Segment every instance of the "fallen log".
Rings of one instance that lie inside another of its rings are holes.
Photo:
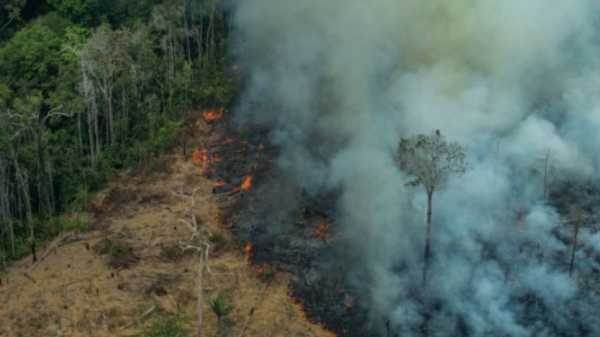
[[[36,283],[36,281],[31,274],[49,255],[53,251],[57,249],[61,244],[64,241],[74,236],[74,233],[64,233],[52,241],[48,247],[43,254],[43,255],[39,257],[35,263],[31,266],[29,268],[23,275],[34,283]]]

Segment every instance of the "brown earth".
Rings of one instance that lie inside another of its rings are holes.
[[[188,327],[194,332],[196,300],[195,287],[197,257],[192,253],[183,253],[178,244],[190,239],[191,231],[181,220],[189,217],[190,205],[189,198],[182,197],[197,189],[194,211],[200,224],[212,234],[213,248],[209,261],[209,270],[204,277],[204,336],[217,336],[217,321],[209,303],[221,293],[236,306],[218,335],[240,337],[333,336],[319,326],[307,321],[301,309],[288,294],[288,275],[277,273],[272,281],[266,283],[255,267],[247,265],[242,248],[219,222],[219,207],[211,192],[212,182],[203,177],[191,161],[185,161],[179,156],[166,157],[168,163],[166,172],[148,177],[124,175],[116,179],[107,189],[100,193],[94,203],[93,230],[83,233],[71,233],[71,240],[65,240],[42,261],[31,273],[31,280],[23,275],[31,265],[31,258],[26,258],[11,267],[0,285],[0,336],[39,337],[65,336],[86,337],[143,336],[142,331],[161,316],[178,313],[182,314]],[[110,242],[129,248],[111,259]]]

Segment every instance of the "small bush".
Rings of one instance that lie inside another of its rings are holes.
[[[50,228],[56,228],[57,232],[72,231],[87,231],[90,227],[90,220],[88,215],[82,213],[74,215],[64,215],[55,217],[50,220]]]
[[[137,337],[184,337],[189,335],[189,331],[185,324],[185,318],[181,314],[172,315],[160,316],[148,327],[144,330],[143,334]]]
[[[190,254],[183,250],[177,245],[166,245],[161,247],[161,250],[159,255],[162,260],[166,262],[177,262],[179,261],[188,254]]]
[[[137,256],[133,251],[133,249],[130,245],[123,241],[113,241],[109,239],[104,239],[94,246],[93,248],[96,253],[100,255],[109,255],[109,260],[108,264],[113,268],[117,269],[122,268],[128,268],[136,264],[140,260]]]
[[[229,301],[223,294],[219,294],[212,302],[211,304],[211,308],[217,317],[219,321],[230,314],[234,309],[235,308],[233,304],[229,302]]]
[[[111,247],[109,253],[110,258],[109,263],[111,267],[116,269],[123,268],[128,268],[136,264],[140,260],[134,253],[132,247],[125,243],[121,242],[115,242]]]

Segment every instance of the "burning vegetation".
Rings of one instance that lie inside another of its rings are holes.
[[[328,240],[327,239],[329,235],[330,228],[330,224],[326,223],[322,223],[314,229],[313,234],[316,238],[324,240]]]
[[[247,191],[251,189],[253,185],[253,179],[254,179],[252,175],[245,176],[240,187],[242,191]]]
[[[252,261],[253,247],[253,246],[252,242],[248,241],[246,241],[244,245],[244,249],[243,249],[246,262],[249,263]]]
[[[203,120],[207,123],[209,124],[217,122],[223,119],[225,110],[224,108],[214,108],[206,110],[202,113]]]

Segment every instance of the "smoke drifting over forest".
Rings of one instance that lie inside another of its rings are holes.
[[[600,336],[599,296],[588,288],[599,263],[588,254],[600,253],[600,240],[587,229],[581,238],[591,249],[577,252],[577,272],[568,277],[569,244],[558,239],[555,230],[562,227],[560,210],[544,199],[543,158],[549,153],[553,191],[565,184],[595,186],[600,165],[600,6],[597,1],[506,0],[502,1],[444,0],[256,0],[239,2],[236,9],[237,47],[239,61],[248,74],[247,87],[236,113],[242,125],[265,125],[272,128],[272,141],[282,149],[276,165],[308,193],[338,189],[342,191],[337,207],[337,229],[351,240],[355,256],[347,282],[362,290],[362,299],[374,321],[387,316],[399,336],[417,336],[426,318],[432,336]],[[469,169],[464,176],[453,179],[434,196],[433,257],[428,288],[421,288],[425,195],[422,188],[404,186],[411,179],[399,171],[392,158],[401,137],[430,132],[438,128],[448,139],[462,143],[468,149]],[[576,194],[573,204],[586,204],[586,195]]]

